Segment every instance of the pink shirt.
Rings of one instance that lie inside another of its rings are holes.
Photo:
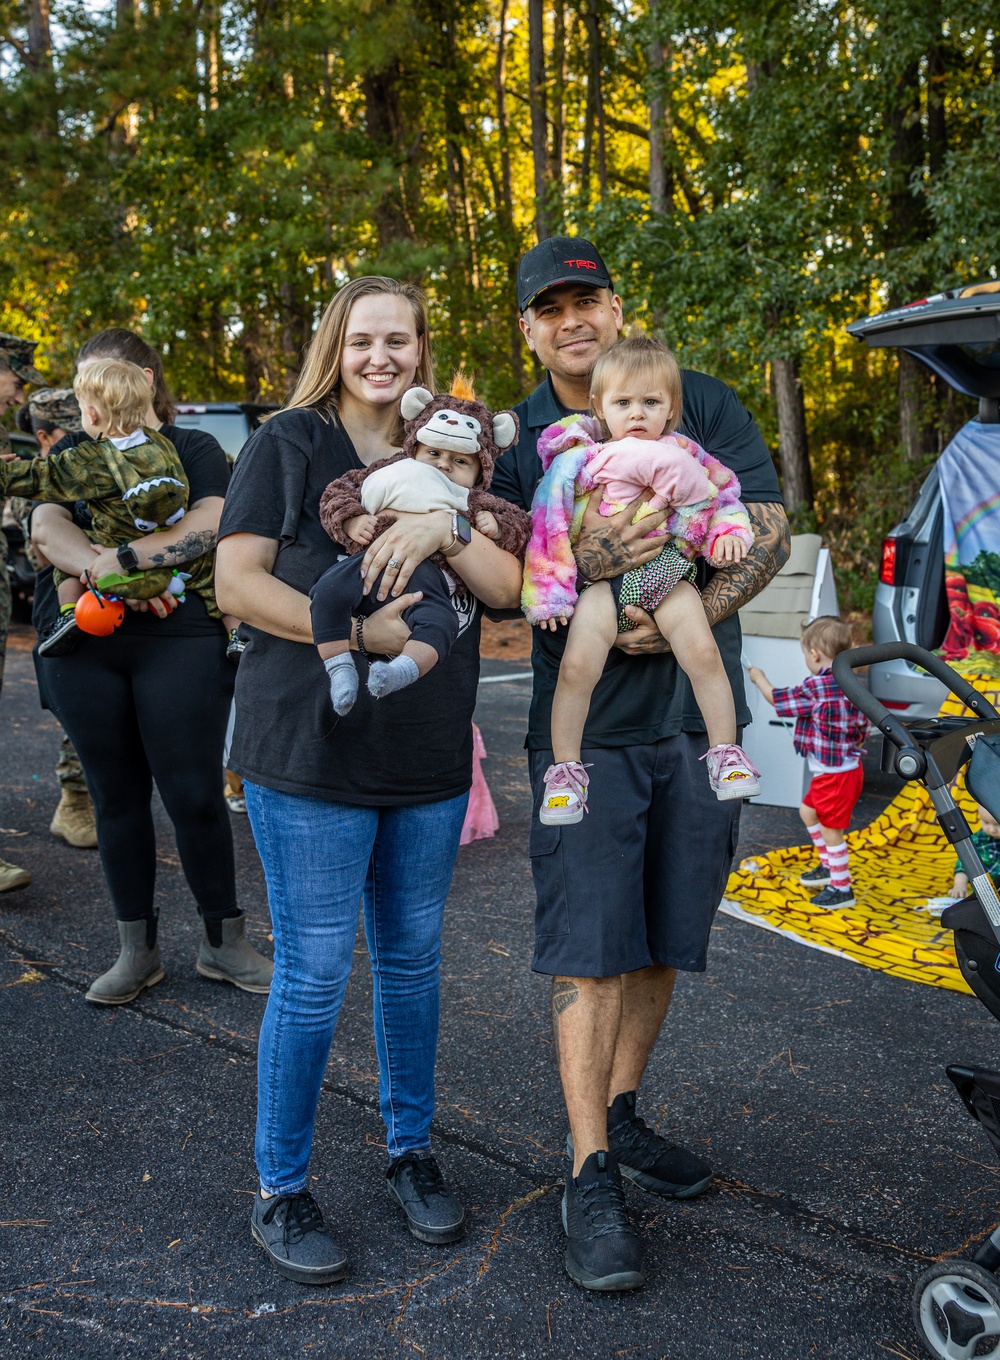
[[[604,487],[604,498],[601,508],[603,514],[613,513],[636,498],[646,487],[655,493],[648,503],[650,509],[691,505],[711,499],[717,492],[694,453],[681,441],[671,435],[655,440],[646,440],[630,437],[604,444],[587,460],[587,467],[594,480]]]

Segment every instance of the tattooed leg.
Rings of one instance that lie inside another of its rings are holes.
[[[560,1075],[574,1146],[574,1175],[578,1174],[583,1163],[592,1152],[607,1148],[607,1094],[615,1059],[622,1009],[622,978],[616,976],[609,978],[554,978],[552,989],[553,1022]]]

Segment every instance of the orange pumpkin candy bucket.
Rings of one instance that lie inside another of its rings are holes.
[[[93,590],[88,590],[76,604],[74,612],[77,624],[81,631],[96,636],[109,636],[120,626],[124,617],[124,605],[120,600],[104,596]]]

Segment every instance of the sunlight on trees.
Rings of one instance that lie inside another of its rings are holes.
[[[80,0],[0,0],[0,269],[3,281],[0,327],[41,339],[40,361],[56,382],[67,380],[75,347],[105,324],[135,325],[163,350],[170,380],[184,397],[281,400],[294,378],[317,317],[337,285],[358,272],[385,272],[418,280],[430,294],[440,369],[466,363],[493,404],[517,400],[539,377],[519,338],[513,284],[518,256],[542,234],[591,233],[612,265],[628,313],[657,328],[687,363],[732,382],[771,440],[795,521],[820,524],[837,547],[842,583],[860,604],[871,591],[871,549],[946,438],[972,411],[917,366],[846,339],[845,321],[938,288],[994,275],[1000,259],[1000,183],[993,153],[999,120],[996,11],[983,0],[780,1],[766,7],[709,0],[494,0],[475,6],[444,0],[122,0],[100,6]]]

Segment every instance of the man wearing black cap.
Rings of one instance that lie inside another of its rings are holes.
[[[725,886],[737,840],[740,802],[716,800],[700,759],[708,749],[705,727],[689,685],[652,620],[641,609],[627,608],[636,630],[620,636],[592,698],[581,758],[595,767],[587,818],[577,825],[545,826],[537,818],[545,771],[551,763],[550,708],[566,633],[535,629],[532,661],[534,677],[527,743],[535,806],[529,844],[537,897],[534,970],[551,976],[554,1033],[570,1128],[568,1151],[574,1159],[563,1202],[567,1270],[577,1285],[602,1291],[636,1288],[644,1282],[640,1240],[629,1224],[621,1175],[659,1196],[683,1199],[702,1193],[712,1181],[711,1167],[690,1152],[668,1144],[636,1114],[636,1091],[669,1005],[677,970],[704,971],[710,928]],[[497,462],[492,490],[527,509],[543,472],[535,445],[546,425],[590,406],[590,377],[597,359],[617,342],[623,314],[605,263],[591,242],[557,236],[528,251],[518,269],[518,299],[525,342],[547,369],[546,380],[518,406],[520,440]],[[750,720],[744,697],[737,610],[764,587],[788,556],[788,532],[772,458],[749,413],[724,382],[686,369],[681,430],[738,474],[754,528],[755,544],[743,562],[714,571],[700,567],[703,601],[731,681],[741,727]],[[587,509],[575,551],[580,576],[591,581],[613,578],[656,557],[661,545],[644,537],[666,514],[631,525],[636,503],[613,518],[599,516],[597,494]]]
[[[36,343],[8,333],[0,332],[0,416],[25,402],[25,383],[44,384],[44,377],[32,366]],[[7,539],[0,527],[0,687],[2,687],[7,635],[11,610],[11,598],[7,566]],[[10,891],[30,885],[31,878],[28,872],[0,858],[0,892]],[[13,457],[6,432],[0,428],[0,458],[9,459]],[[4,505],[0,499],[0,511]]]

